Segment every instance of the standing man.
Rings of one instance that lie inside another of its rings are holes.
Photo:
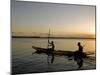
[[[50,54],[52,56],[51,63],[53,63],[54,59],[54,52],[55,46],[53,41],[50,42],[52,43],[49,42],[50,45],[48,46],[50,46],[48,54]]]

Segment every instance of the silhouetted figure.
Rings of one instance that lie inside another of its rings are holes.
[[[74,54],[74,59],[77,63],[79,69],[80,68],[83,66],[83,48],[80,42],[78,42],[77,46],[78,44],[78,52],[77,50]]]
[[[78,51],[83,52],[83,48],[80,42],[77,43],[79,44],[77,44],[79,49],[78,50]]]
[[[49,42],[50,49],[49,47],[48,51],[48,55],[51,55],[52,56],[51,63],[53,63],[54,59],[54,50],[55,46],[53,41],[50,42],[52,43]]]

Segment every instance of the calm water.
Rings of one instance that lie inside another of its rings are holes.
[[[20,73],[29,73],[44,72],[58,71],[62,71],[75,70],[77,69],[77,67],[76,63],[72,60],[69,61],[67,57],[61,56],[55,56],[55,59],[53,64],[49,64],[48,66],[47,61],[47,55],[43,54],[36,54],[32,55],[33,51],[34,53],[35,51],[36,50],[32,49],[32,46],[45,47],[46,49],[47,45],[47,39],[41,39],[25,38],[13,38],[12,41],[12,63],[13,73],[19,74]],[[74,51],[78,49],[77,46],[77,42],[81,42],[84,47],[84,51],[87,52],[93,52],[95,53],[95,40],[91,39],[51,39],[49,40],[53,40],[55,44],[55,49],[58,50],[63,50]],[[93,58],[93,60],[89,59],[86,59],[82,68],[83,69],[95,69],[95,54],[90,58]]]

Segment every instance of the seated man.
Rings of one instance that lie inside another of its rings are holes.
[[[83,52],[83,47],[79,41],[78,44],[77,44],[79,48],[78,47],[78,51]]]
[[[74,59],[77,63],[79,69],[80,68],[83,66],[83,53],[84,55],[83,51],[83,47],[79,41],[77,45],[78,45],[78,51],[74,52]]]

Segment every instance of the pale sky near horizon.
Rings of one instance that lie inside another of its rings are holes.
[[[31,32],[42,33],[48,33],[49,27],[51,31],[54,34],[59,34],[68,35],[66,34],[72,35],[79,34],[77,35],[82,34],[95,34],[95,6],[76,5],[64,4],[46,3],[30,2],[24,2],[16,1],[14,4],[12,1],[12,13],[11,11],[12,18],[11,16],[12,20],[12,32],[16,32],[14,33],[20,32],[24,34],[29,34],[27,33],[34,34]]]

